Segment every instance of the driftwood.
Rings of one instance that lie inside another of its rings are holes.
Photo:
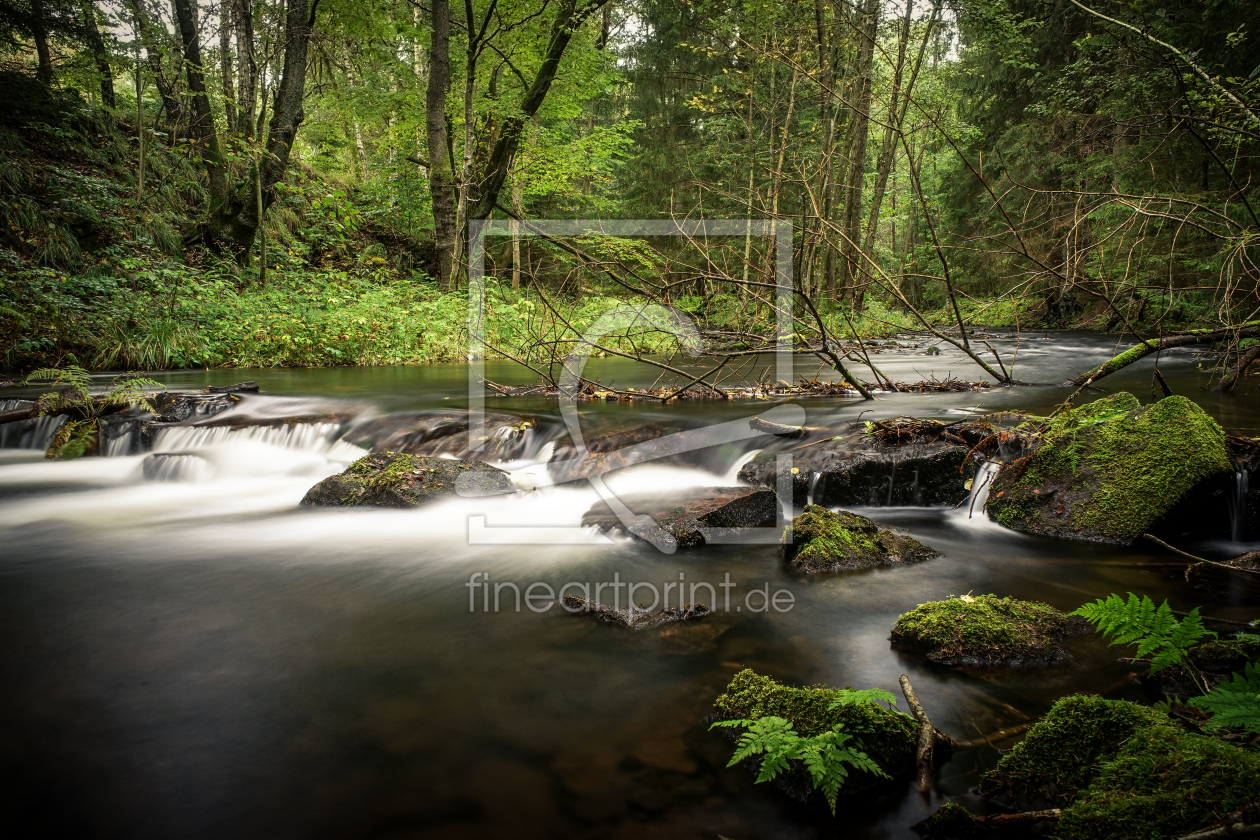
[[[750,418],[748,425],[751,430],[762,432],[785,438],[798,438],[805,434],[805,430],[801,427],[765,421],[759,417]]]

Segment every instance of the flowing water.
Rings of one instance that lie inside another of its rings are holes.
[[[1083,690],[1140,698],[1115,650],[1092,636],[1071,639],[1072,661],[1033,672],[943,668],[891,649],[887,635],[897,616],[924,601],[973,591],[1040,600],[1066,610],[1110,592],[1134,591],[1236,622],[1260,616],[1260,591],[1246,582],[1203,576],[1192,587],[1183,582],[1184,560],[1144,545],[1122,548],[1037,539],[1004,530],[982,515],[990,467],[975,475],[970,503],[957,508],[861,508],[884,525],[906,529],[943,555],[919,565],[803,580],[787,575],[776,545],[724,545],[666,555],[643,543],[582,528],[579,520],[598,495],[588,483],[551,486],[530,458],[508,465],[523,491],[511,497],[451,500],[415,511],[298,509],[306,489],[364,453],[340,438],[340,423],[289,426],[181,427],[161,431],[150,452],[63,462],[41,460],[47,429],[13,430],[0,449],[0,731],[6,823],[26,836],[263,838],[554,837],[898,838],[949,798],[983,811],[970,791],[999,754],[989,747],[958,751],[938,769],[936,789],[919,796],[908,780],[873,798],[842,802],[838,817],[794,805],[726,764],[731,748],[701,722],[734,672],[747,666],[793,684],[896,688],[899,674],[908,674],[937,726],[958,738],[973,737],[1041,715],[1059,695]],[[160,376],[172,390],[257,379],[264,395],[244,398],[238,411],[300,414],[311,406],[370,413],[459,407],[467,401],[467,369],[460,365],[394,368],[180,372]],[[729,607],[696,624],[635,633],[602,626],[514,594],[616,582],[698,585],[699,599]],[[839,398],[798,400],[813,426],[906,414],[951,419],[1008,408],[1046,413],[1072,389],[1040,387],[938,395],[888,395],[874,404]],[[581,404],[583,425],[699,427],[766,413],[769,403]],[[617,494],[729,483],[762,438],[716,447],[691,466],[639,465],[607,477]],[[1020,339],[1016,376],[1057,383],[1113,354],[1114,337],[1053,332]],[[1164,354],[1160,368],[1174,390],[1198,401],[1232,434],[1260,432],[1260,400],[1254,391],[1214,395],[1190,354]],[[902,349],[875,357],[882,371],[904,381],[975,373],[965,358]],[[1221,558],[1247,549],[1237,510],[1218,533],[1187,547]],[[655,375],[617,360],[593,360],[586,373],[623,386],[649,386]],[[1150,360],[1103,382],[1150,400]],[[488,410],[558,414],[554,400],[488,399]],[[525,451],[544,462],[555,444],[539,424]],[[508,383],[529,381],[515,365],[489,363],[488,378]],[[1008,360],[1016,341],[994,341]]]

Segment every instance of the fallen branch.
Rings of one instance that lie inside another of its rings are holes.
[[[1237,364],[1220,381],[1213,390],[1220,392],[1232,389],[1239,378],[1243,377],[1248,369],[1260,356],[1260,343],[1257,344],[1241,354]]]
[[[899,679],[900,685],[912,713],[920,725],[916,748],[917,784],[919,792],[925,793],[930,790],[933,772],[933,757],[935,744],[939,737],[945,740],[949,740],[935,729],[916,696],[907,675],[903,674]]]
[[[1120,370],[1141,359],[1158,351],[1204,343],[1230,337],[1245,337],[1260,334],[1260,321],[1251,321],[1236,329],[1198,330],[1153,341],[1146,340],[1115,356],[1101,365],[1075,378],[1062,383],[1064,387],[1082,387],[1091,385],[1098,380]]]
[[[1160,545],[1165,548],[1199,563],[1221,568],[1231,571],[1255,575],[1260,573],[1253,570],[1238,567],[1205,559],[1181,550],[1174,547],[1154,536],[1149,534],[1144,534],[1143,537],[1148,540]]]
[[[976,818],[977,822],[990,826],[1000,826],[1054,819],[1059,819],[1062,809],[1054,808],[1042,810],[1024,812],[992,815]]]
[[[938,738],[942,740],[942,746],[947,741],[949,747],[958,749],[985,746],[995,746],[995,742],[1000,742],[1016,735],[1021,734],[1036,724],[1039,720],[1030,720],[1019,724],[994,731],[976,739],[962,740],[953,740],[938,732]]]
[[[783,424],[766,421],[757,416],[747,422],[751,430],[758,431],[786,438],[797,438],[802,436],[805,432],[802,427]]]
[[[1246,824],[1239,822],[1183,836],[1178,840],[1220,840],[1224,838],[1237,838],[1260,837],[1260,824]]]

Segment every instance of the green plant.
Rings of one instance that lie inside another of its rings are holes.
[[[1260,663],[1249,663],[1242,674],[1234,673],[1231,680],[1220,682],[1214,689],[1203,696],[1189,700],[1189,704],[1212,714],[1211,725],[1215,727],[1239,727],[1254,733],[1260,733]]]
[[[94,397],[89,394],[92,383],[91,375],[81,367],[73,365],[63,368],[47,368],[35,370],[24,379],[25,384],[41,383],[67,386],[60,390],[49,392],[37,398],[35,405],[36,416],[59,414],[78,415],[73,419],[67,420],[55,433],[46,451],[46,458],[68,460],[91,454],[98,447],[102,418],[108,409],[138,406],[150,412],[154,410],[147,388],[164,389],[163,385],[155,381],[132,374],[124,374],[114,379],[104,394]]]
[[[747,728],[739,740],[736,751],[727,766],[733,766],[752,756],[763,755],[756,783],[769,781],[788,770],[790,761],[800,760],[810,776],[815,788],[822,791],[834,816],[839,792],[848,776],[850,766],[882,778],[891,778],[865,752],[846,746],[851,736],[843,732],[839,723],[830,730],[813,737],[801,737],[793,728],[792,722],[778,716],[767,716],[754,720],[717,721],[711,727],[732,727]]]
[[[1110,644],[1136,644],[1138,658],[1151,658],[1151,672],[1157,672],[1171,665],[1182,664],[1203,692],[1207,694],[1208,688],[1202,674],[1186,654],[1200,640],[1218,635],[1204,627],[1196,606],[1183,620],[1176,619],[1166,600],[1157,608],[1149,597],[1128,593],[1127,601],[1114,593],[1105,598],[1082,606],[1071,614],[1083,617],[1097,628],[1098,632],[1115,638]]]

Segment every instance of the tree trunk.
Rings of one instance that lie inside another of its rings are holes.
[[[146,52],[146,61],[151,72],[169,122],[175,125],[182,120],[183,110],[176,84],[166,73],[161,58],[166,52],[162,45],[166,38],[166,33],[158,34],[155,30],[142,3],[138,0],[127,0],[127,6],[133,17],[135,31]]]
[[[254,125],[256,109],[256,94],[258,79],[258,70],[254,44],[254,36],[251,0],[234,0],[233,13],[236,45],[238,81],[238,105],[237,134],[246,139],[251,139],[254,135]]]
[[[227,199],[227,181],[218,138],[204,83],[204,74],[198,39],[196,11],[192,0],[173,0],[183,48],[189,90],[191,94],[192,119],[190,125],[191,134],[196,143],[208,176],[212,212],[217,211]]]
[[[51,85],[53,78],[53,69],[46,25],[46,13],[42,0],[31,0],[30,5],[32,25],[32,33],[35,43],[38,62],[37,78],[46,85]]]
[[[106,48],[97,22],[94,4],[89,0],[79,0],[80,11],[83,17],[86,39],[93,56],[100,78],[100,88],[103,105],[112,109],[116,104],[112,73]]]
[[[841,243],[843,282],[842,296],[851,296],[860,308],[862,291],[859,287],[861,251],[860,246],[861,216],[872,93],[872,77],[877,17],[879,9],[879,0],[865,0],[860,26],[857,66],[856,99],[853,106],[848,159],[848,172],[845,180]]]
[[[456,228],[454,193],[454,173],[449,151],[445,107],[450,88],[450,11],[449,0],[431,0],[432,34],[430,46],[429,75],[426,96],[426,121],[430,186],[433,212],[439,289],[450,290],[454,285],[454,257],[457,233]]]
[[[236,0],[219,0],[219,48],[220,68],[226,123],[229,134],[238,134],[237,108],[233,82],[233,64],[231,50],[231,38],[233,27],[233,8]]]
[[[474,219],[487,219],[497,203],[512,161],[520,143],[526,122],[533,118],[543,103],[554,81],[562,57],[574,33],[588,16],[599,10],[609,0],[593,0],[578,9],[576,0],[562,0],[555,20],[552,26],[546,54],[519,106],[519,112],[504,119],[502,130],[490,154],[483,177],[479,181],[481,193],[467,218]]]
[[[318,1],[288,0],[284,37],[283,68],[279,87],[274,96],[272,115],[265,152],[260,166],[261,176],[257,185],[251,179],[235,187],[230,201],[215,216],[206,235],[212,248],[232,248],[239,262],[246,263],[266,211],[277,198],[275,187],[283,178],[298,130],[305,116],[303,107],[308,51],[313,29]],[[260,202],[255,195],[258,191],[262,193]],[[176,0],[185,3],[189,0]]]

